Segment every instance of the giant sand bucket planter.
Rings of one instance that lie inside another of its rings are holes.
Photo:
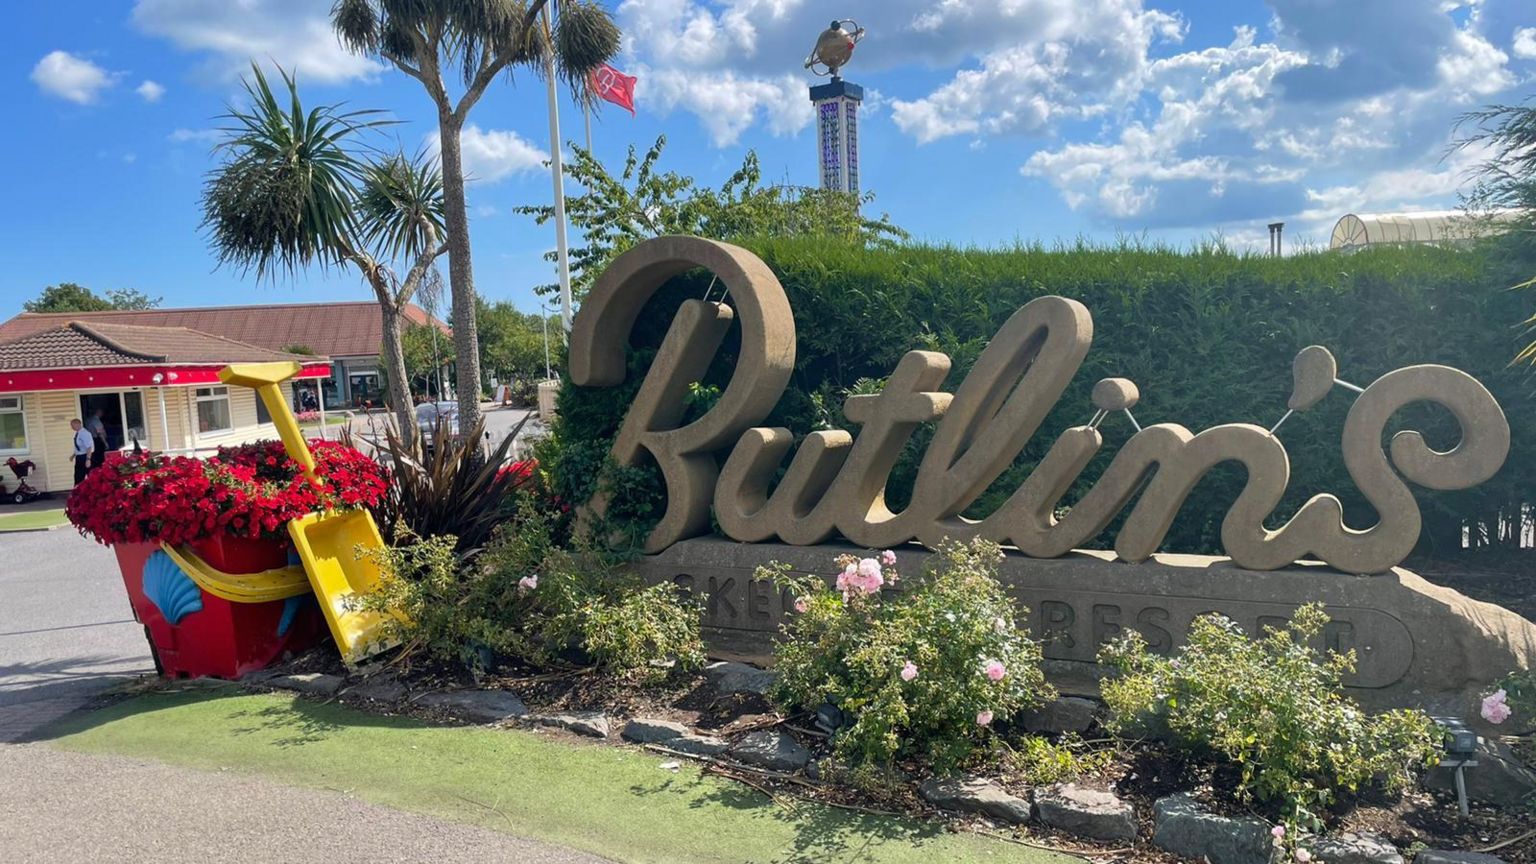
[[[291,546],[285,541],[217,536],[177,548],[155,543],[120,543],[113,546],[136,620],[143,624],[159,673],[174,678],[207,676],[235,679],[317,644],[327,629],[302,567],[290,566]]]

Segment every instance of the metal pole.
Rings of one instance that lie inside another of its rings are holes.
[[[551,164],[554,192],[555,223],[557,239],[557,263],[562,306],[562,327],[567,332],[571,331],[573,315],[566,230],[565,200],[563,189],[563,173],[558,112],[558,94],[553,53],[546,58],[547,92],[551,147]],[[543,10],[544,24],[547,34],[552,32],[550,5],[546,5]]]
[[[170,432],[168,424],[168,419],[164,395],[164,385],[157,387],[158,404],[164,442],[162,452],[170,452]]]
[[[550,359],[550,351],[548,329],[548,319],[547,308],[541,301],[541,322],[543,333],[545,361],[546,361],[546,381],[552,379],[552,371]]]
[[[323,384],[320,379],[315,379],[315,385],[320,426],[319,433],[321,439],[326,439],[326,415],[323,388]]]

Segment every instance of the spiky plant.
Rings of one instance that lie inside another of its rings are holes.
[[[1536,242],[1536,97],[1518,105],[1494,105],[1463,115],[1457,122],[1457,130],[1469,130],[1453,144],[1455,149],[1484,148],[1488,155],[1474,171],[1476,184],[1468,202],[1474,212],[1496,209],[1513,209],[1522,211],[1515,228]],[[1536,340],[1521,349],[1513,363],[1536,362]],[[1536,287],[1536,276],[1513,287],[1522,289]],[[1523,321],[1527,330],[1536,330],[1536,314]]]

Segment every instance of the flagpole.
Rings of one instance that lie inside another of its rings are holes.
[[[590,107],[584,99],[583,104],[583,114],[585,129],[586,149],[589,155],[592,153],[592,138],[590,118]]]
[[[558,111],[558,94],[554,59],[552,51],[546,58],[546,72],[551,148],[551,166],[553,182],[557,251],[557,264],[562,306],[562,327],[568,334],[572,328],[573,314],[566,226],[565,204]],[[550,3],[543,8],[544,25],[548,34],[552,33]]]

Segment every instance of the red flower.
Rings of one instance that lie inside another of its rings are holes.
[[[69,497],[65,513],[80,532],[105,544],[162,541],[178,545],[216,535],[284,537],[288,521],[313,511],[376,505],[385,495],[387,476],[382,467],[359,451],[331,441],[311,441],[319,484],[312,483],[286,455],[280,441],[264,441],[221,449],[207,460],[181,456],[109,454],[101,467],[91,472]]]

